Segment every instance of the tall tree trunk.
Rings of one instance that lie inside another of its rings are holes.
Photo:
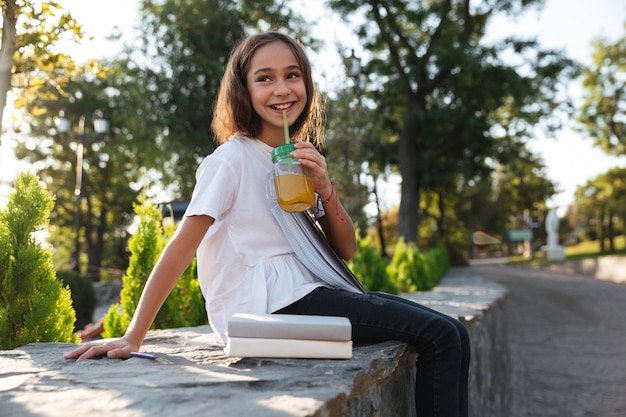
[[[93,256],[95,245],[94,220],[94,206],[93,202],[94,198],[92,193],[90,190],[85,197],[85,201],[87,202],[87,208],[82,225],[84,227],[85,245],[81,247],[85,250],[87,257],[87,267],[85,277],[90,280],[95,279],[92,275],[93,265]]]
[[[613,209],[609,209],[608,224],[608,229],[609,247],[609,251],[612,253],[616,252],[615,251],[615,239],[614,220],[613,222],[614,214]]]
[[[102,263],[104,247],[104,239],[107,228],[107,216],[108,212],[106,204],[103,204],[102,209],[100,213],[96,230],[95,245],[90,249],[89,258],[88,275],[92,281],[100,281],[100,271],[102,267]]]
[[[439,215],[436,222],[437,226],[437,231],[440,239],[443,240],[445,236],[444,211],[445,213],[444,193],[440,191],[437,193],[438,197],[438,205]]]
[[[16,46],[16,27],[19,7],[16,4],[16,0],[2,0],[2,7],[3,22],[2,31],[2,36],[0,46],[0,139],[3,131],[2,121],[7,101],[7,96],[10,89],[11,76],[14,63],[13,58]]]
[[[599,226],[599,235],[600,249],[603,253],[605,250],[605,235],[606,237],[605,227],[604,223],[605,211],[603,206],[601,206],[598,220]]]
[[[403,237],[406,243],[412,242],[416,244],[419,224],[419,215],[421,179],[420,171],[418,167],[419,159],[419,150],[417,144],[418,126],[414,120],[407,120],[399,138],[398,147],[398,158],[400,171],[402,179],[401,188],[401,198],[399,210],[398,227],[398,237]]]
[[[384,230],[382,222],[382,218],[377,187],[377,176],[373,176],[373,193],[375,198],[375,202],[377,213],[377,227],[380,244],[381,250],[381,255],[386,258],[387,256],[386,247],[386,243],[384,235]]]
[[[103,245],[103,236],[102,225],[101,223],[103,220],[102,216],[106,213],[105,204],[103,204],[98,216],[96,216],[96,210],[93,203],[94,196],[90,194],[87,199],[88,203],[88,208],[84,225],[87,257],[88,257],[86,278],[94,282],[99,281],[99,272],[101,264]]]

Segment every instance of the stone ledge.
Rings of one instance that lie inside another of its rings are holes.
[[[0,352],[0,400],[3,417],[23,416],[69,417],[90,415],[124,417],[157,416],[312,416],[317,417],[414,416],[412,400],[415,354],[406,344],[395,342],[355,347],[352,360],[327,360],[227,358],[207,326],[149,332],[142,350],[159,355],[156,361],[134,358],[125,361],[104,359],[76,363],[61,358],[73,345],[58,343],[30,344],[21,348]],[[451,270],[439,286],[433,291],[405,296],[462,319],[470,330],[473,352],[470,387],[471,415],[484,417],[506,415],[508,385],[505,380],[508,356],[502,344],[504,328],[496,313],[505,295],[504,287],[475,275],[471,267]]]

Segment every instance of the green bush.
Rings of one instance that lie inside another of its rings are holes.
[[[435,287],[446,273],[450,267],[451,263],[451,258],[448,247],[440,240],[434,247],[425,251],[425,260],[428,264],[429,278],[427,281],[427,285],[429,289]]]
[[[441,242],[434,247],[423,252],[421,252],[415,243],[406,243],[401,238],[396,244],[393,257],[387,268],[387,272],[389,279],[397,288],[399,293],[407,292],[424,291],[429,290],[436,286],[442,277],[444,276],[450,265],[449,255],[444,245]]]
[[[357,242],[358,248],[353,258],[346,262],[348,266],[367,291],[379,291],[391,293],[397,293],[398,289],[389,278],[386,269],[388,261],[381,254],[373,242],[372,236],[368,236],[360,238],[357,230]]]
[[[122,289],[120,295],[120,303],[111,306],[104,319],[104,329],[102,336],[106,338],[123,336],[136,310],[138,302],[149,275],[168,240],[174,234],[175,224],[163,227],[161,211],[142,195],[138,204],[135,204],[135,212],[139,218],[139,222],[136,233],[129,239],[129,246],[131,254],[128,269],[122,279]],[[181,277],[175,287],[169,295],[158,313],[151,327],[153,329],[173,328],[206,324],[207,320],[204,302],[196,276],[196,264],[195,259]]]
[[[54,271],[50,252],[39,243],[34,236],[34,232],[42,230],[47,226],[50,214],[54,205],[54,200],[33,174],[23,173],[18,176],[15,182],[15,189],[6,206],[0,213],[0,349],[10,349],[34,342],[77,342],[78,338],[74,333],[75,312],[73,308],[69,288],[63,288]]]
[[[360,238],[357,230],[357,241],[358,249],[353,258],[347,261],[347,265],[362,284],[367,291],[381,291],[394,294],[429,290],[436,286],[450,267],[450,256],[448,250],[443,242],[438,242],[435,246],[424,251],[420,251],[415,243],[407,244],[401,239],[396,244],[391,262],[383,257],[373,241],[374,237],[370,235]]]
[[[57,277],[63,284],[63,286],[69,286],[73,307],[76,313],[76,322],[74,328],[75,331],[80,330],[93,321],[93,315],[96,304],[96,297],[93,282],[82,277],[79,272],[71,270],[58,270]]]
[[[419,290],[416,284],[418,280],[417,260],[418,252],[417,246],[413,243],[406,244],[403,239],[399,239],[394,248],[394,254],[387,268],[387,272],[390,279],[398,289],[399,293],[412,292]]]
[[[174,290],[177,292],[179,307],[182,314],[184,326],[194,326],[206,324],[208,323],[207,315],[204,298],[202,294],[197,276],[197,272],[196,258],[194,257],[191,264],[182,275],[177,285]]]

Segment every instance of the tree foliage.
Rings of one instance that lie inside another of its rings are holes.
[[[338,92],[336,98],[328,100],[327,113],[327,133],[325,154],[328,158],[328,166],[330,177],[336,182],[341,194],[342,203],[353,219],[364,232],[369,224],[364,208],[370,203],[374,203],[377,213],[390,207],[383,208],[377,198],[377,182],[385,176],[388,158],[393,156],[393,147],[384,139],[394,132],[384,132],[384,116],[368,107],[367,91],[353,88],[348,84],[347,88]]]
[[[43,146],[38,141],[21,134],[27,132],[42,140],[51,136],[51,121],[60,108],[59,102],[74,99],[71,86],[86,73],[102,77],[104,70],[101,65],[93,60],[78,66],[68,55],[57,51],[60,41],[80,41],[83,36],[82,28],[70,14],[54,1],[39,2],[7,0],[3,5],[2,51],[0,51],[0,108],[3,113],[8,91],[12,91],[15,96],[14,106],[20,111],[20,117],[14,116],[12,127],[18,134],[17,159],[25,159],[36,167],[43,167],[40,177],[58,197],[57,210],[50,216],[53,228],[51,236],[59,236],[59,250],[55,255],[68,253],[70,239],[64,227],[71,223],[75,209],[70,207],[76,199],[64,191],[74,190],[74,181],[62,170],[72,166],[76,168],[67,158],[74,153],[68,140],[63,144],[64,156],[57,160],[59,148]],[[91,240],[90,251],[92,265],[101,265],[103,232],[92,228],[91,233],[85,232],[88,239],[100,234],[98,248]],[[88,214],[96,212],[90,206]]]
[[[44,229],[55,201],[40,183],[35,175],[25,173],[19,175],[15,182],[15,190],[11,196],[7,205],[0,213],[0,349],[10,349],[34,342],[70,342],[76,340],[73,335],[75,316],[69,289],[62,287],[52,265],[50,252],[36,240],[34,233]]]
[[[488,161],[498,159],[504,140],[524,141],[533,127],[561,104],[558,83],[564,77],[573,75],[575,66],[558,52],[541,50],[534,40],[507,39],[496,45],[488,45],[483,39],[487,23],[493,15],[517,10],[540,1],[512,1],[498,0],[482,2],[440,0],[424,1],[330,0],[328,4],[347,18],[360,22],[356,32],[371,58],[365,65],[365,71],[376,80],[377,95],[375,99],[377,110],[388,115],[388,122],[397,133],[397,161],[402,180],[398,233],[408,242],[416,242],[419,224],[422,190],[445,188],[446,195],[455,191],[454,186],[489,171]]]
[[[600,146],[607,154],[622,156],[626,155],[626,23],[624,24],[625,36],[615,42],[611,42],[605,39],[596,39],[593,43],[593,65],[583,71],[584,102],[578,117],[584,131],[593,139],[596,146]]]
[[[55,51],[55,46],[62,40],[79,41],[83,36],[82,28],[70,14],[54,1],[4,0],[2,4],[2,36],[0,50],[0,135],[2,131],[1,119],[6,105],[8,91],[15,91],[17,108],[23,107],[30,96],[35,95],[42,86],[49,85],[61,90],[64,85],[75,73],[78,68],[69,56]]]
[[[521,218],[525,210],[529,211],[536,221],[541,221],[548,208],[545,202],[547,196],[554,195],[557,191],[556,185],[547,178],[544,165],[541,159],[526,149],[521,143],[512,142],[508,145],[518,149],[511,150],[511,155],[518,155],[514,158],[504,159],[502,163],[498,163],[491,175],[479,178],[464,185],[464,192],[459,194],[453,201],[454,212],[470,232],[480,230],[504,240],[508,229],[525,227]]]
[[[356,29],[366,50],[364,70],[370,80],[369,87],[359,90],[352,84],[332,97],[328,113],[328,153],[332,178],[339,183],[342,197],[362,229],[367,221],[361,210],[370,202],[381,208],[376,181],[398,168],[403,180],[398,230],[407,241],[416,240],[421,220],[441,234],[458,225],[459,218],[452,209],[477,185],[486,186],[495,160],[502,165],[524,155],[523,142],[534,125],[558,106],[558,80],[572,64],[554,51],[541,51],[533,40],[508,39],[496,45],[483,45],[482,36],[491,15],[513,11],[533,2],[494,0],[470,6],[470,1],[378,1],[335,0],[328,3],[345,16],[357,17],[369,14]],[[57,196],[58,204],[53,217],[55,244],[64,249],[74,212],[72,194],[76,136],[60,138],[53,128],[54,115],[63,107],[76,123],[81,114],[89,116],[100,108],[111,118],[111,131],[105,140],[92,140],[87,148],[80,242],[88,254],[88,264],[98,267],[125,259],[125,228],[133,217],[131,205],[139,188],[157,185],[166,198],[189,199],[194,185],[194,172],[201,158],[213,150],[210,125],[213,102],[228,54],[235,43],[250,32],[279,26],[302,38],[309,48],[316,45],[302,29],[302,21],[288,9],[289,1],[251,0],[168,0],[141,2],[141,18],[134,43],[126,46],[125,52],[103,67],[82,68],[61,90],[48,82],[27,100],[30,128],[40,142],[20,145],[19,154],[43,165],[42,177]],[[541,175],[540,170],[531,170],[530,175]],[[384,227],[379,220],[380,237]]]
[[[614,42],[600,38],[593,40],[593,61],[591,66],[583,71],[582,83],[584,90],[583,97],[584,101],[577,118],[581,125],[580,130],[585,133],[607,154],[618,156],[626,156],[626,31],[624,36]],[[624,233],[624,220],[626,216],[624,209],[626,202],[626,170],[622,168],[613,168],[590,180],[576,190],[576,214],[579,222],[588,229],[588,235],[599,238],[601,250],[605,250],[608,241],[609,251],[615,251],[614,237],[620,232]]]
[[[37,95],[27,104],[25,119],[29,124],[30,136],[17,139],[16,157],[28,161],[39,168],[39,175],[57,197],[57,207],[51,218],[52,229],[50,239],[67,261],[71,243],[76,209],[80,212],[78,234],[80,252],[86,254],[79,262],[91,277],[97,281],[101,267],[125,267],[127,256],[125,252],[127,236],[126,228],[132,221],[132,202],[136,200],[137,193],[132,186],[141,176],[142,168],[137,163],[136,155],[141,153],[141,143],[135,142],[127,127],[121,128],[126,116],[124,111],[115,107],[111,93],[113,86],[123,90],[117,83],[119,75],[109,70],[97,72],[80,72],[75,79],[67,81],[62,92],[52,86],[41,86]],[[109,131],[103,135],[96,134],[91,124],[99,111],[104,111],[111,123]],[[82,182],[80,196],[74,194],[80,142],[84,145],[82,168]],[[71,121],[73,129],[67,134],[59,132],[55,127],[55,120],[61,110]],[[82,130],[78,128],[81,118],[85,118]],[[57,264],[61,267],[65,266],[59,258]]]
[[[626,207],[626,168],[613,168],[597,176],[578,188],[575,194],[576,200],[576,212],[579,222],[585,225],[600,241],[601,250],[605,252],[608,241],[608,252],[615,252],[615,236],[625,231]]]
[[[298,33],[298,19],[292,16],[284,1],[262,0],[167,0],[159,2],[143,0],[141,4],[140,38],[138,43],[129,53],[128,68],[141,74],[140,98],[146,102],[133,113],[152,124],[153,140],[162,152],[146,166],[157,169],[163,183],[170,186],[169,191],[176,198],[189,199],[195,183],[194,172],[200,160],[215,149],[210,127],[213,105],[230,51],[236,43],[251,31],[264,30],[274,27],[290,28],[294,33]]]
[[[70,117],[73,126],[77,126],[81,115],[86,117],[85,144],[85,159],[80,206],[79,242],[84,254],[81,261],[94,276],[101,267],[125,268],[127,260],[126,243],[128,236],[126,230],[133,218],[132,204],[139,188],[161,188],[159,195],[171,198],[190,198],[195,180],[195,170],[201,158],[212,151],[213,143],[210,130],[212,105],[229,51],[249,30],[263,27],[268,28],[283,21],[296,22],[280,2],[267,1],[172,0],[161,2],[145,1],[141,3],[141,20],[136,44],[127,45],[124,53],[104,65],[86,66],[75,72],[59,69],[68,80],[61,89],[52,83],[43,84],[25,102],[27,113],[23,119],[29,124],[31,140],[18,140],[17,157],[36,164],[43,179],[57,196],[58,204],[51,221],[54,227],[51,235],[60,257],[66,260],[71,249],[71,226],[76,212],[74,190],[76,165],[76,145],[82,137],[76,130],[70,135],[59,135],[54,126],[55,118],[61,109]],[[98,109],[104,111],[111,124],[109,134],[97,137],[88,126]]]

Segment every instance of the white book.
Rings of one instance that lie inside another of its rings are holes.
[[[313,340],[289,339],[253,338],[228,337],[224,351],[227,356],[232,357],[282,358],[332,359],[350,359],[352,356],[352,341],[335,341]]]
[[[364,289],[358,280],[344,262],[334,251],[328,242],[317,224],[311,217],[308,212],[285,212],[277,205],[270,210],[281,227],[296,255],[306,268],[325,282],[333,287],[353,292],[365,293]]]
[[[334,341],[350,341],[352,328],[349,320],[344,317],[308,315],[278,314],[259,314],[237,313],[232,316],[228,323],[228,337],[295,339]]]

